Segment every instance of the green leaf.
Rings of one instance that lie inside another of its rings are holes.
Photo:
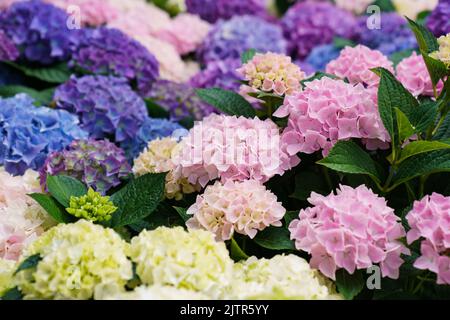
[[[370,176],[376,182],[380,183],[382,179],[381,175],[378,171],[375,163],[372,159],[369,154],[352,141],[339,141],[332,149],[327,157],[317,162],[319,164],[339,172],[355,174],[362,174]]]
[[[430,75],[433,85],[434,86],[436,87],[440,80],[445,78],[446,77],[448,73],[446,65],[441,61],[435,59],[431,57],[426,53],[422,51],[422,55]]]
[[[416,23],[421,24],[419,25],[424,25],[426,21],[426,20],[431,13],[431,11],[430,10],[426,10],[424,11],[423,11],[418,14],[416,19]]]
[[[285,225],[288,227],[292,221],[299,218],[299,211],[287,211],[284,217]]]
[[[433,151],[446,149],[450,149],[450,144],[438,141],[413,141],[405,146],[401,152],[400,158],[397,163],[400,163],[407,159],[411,157],[419,154]]]
[[[343,295],[346,300],[351,300],[357,295],[361,292],[365,285],[364,278],[361,271],[359,270],[352,274],[350,274],[344,269],[340,269],[336,271],[336,285],[339,292]]]
[[[256,116],[256,112],[250,103],[244,98],[240,95],[231,91],[225,90],[218,88],[210,88],[208,89],[197,89],[196,91],[198,96],[204,101],[215,107],[217,109],[229,115],[243,116],[245,117],[252,118]]]
[[[382,12],[389,12],[396,11],[395,7],[392,2],[391,0],[377,0],[371,5],[375,5],[379,7]]]
[[[315,80],[319,80],[323,78],[323,77],[327,77],[333,79],[338,79],[338,77],[332,74],[327,73],[318,71],[315,74],[310,77],[306,79],[301,81],[302,86],[304,87],[307,84],[305,83],[311,82]]]
[[[54,92],[54,88],[47,89],[42,91],[38,91],[24,86],[4,86],[0,88],[0,96],[7,97],[11,97],[17,94],[22,93],[26,93],[35,100],[37,105],[49,105],[53,98]]]
[[[395,67],[396,66],[404,59],[411,56],[411,54],[416,50],[412,49],[407,49],[405,50],[396,52],[389,56],[389,61],[390,59],[393,63]]]
[[[169,112],[162,106],[153,100],[148,98],[144,99],[144,100],[146,104],[148,115],[153,118],[169,118]]]
[[[272,250],[295,250],[294,241],[290,239],[290,234],[289,230],[285,227],[269,227],[258,233],[254,239],[254,242],[264,248]]]
[[[244,64],[251,60],[255,55],[256,54],[256,50],[254,49],[249,49],[242,54],[241,58],[241,62]]]
[[[335,47],[340,49],[348,46],[350,47],[354,47],[355,45],[355,44],[352,40],[340,37],[336,37],[333,39],[333,43]]]
[[[426,131],[430,125],[434,123],[439,113],[438,103],[434,101],[428,101],[419,105],[419,107],[411,110],[409,118],[411,123],[415,129],[416,133],[421,133]]]
[[[19,287],[15,287],[9,290],[4,293],[0,300],[6,300],[4,301],[11,300],[21,300],[23,299],[23,295],[21,292],[18,288]]]
[[[448,113],[445,118],[442,124],[438,129],[433,137],[434,140],[440,140],[449,139],[450,137],[450,113]]]
[[[42,259],[42,258],[39,253],[26,258],[24,261],[22,261],[16,270],[14,274],[16,274],[21,271],[33,268],[37,266],[38,264]]]
[[[34,68],[29,67],[21,65],[11,62],[3,62],[6,64],[16,69],[22,71],[26,75],[49,83],[53,83],[60,84],[66,82],[71,77],[71,72],[68,67],[66,63],[61,63],[57,65],[44,67]]]
[[[329,191],[326,183],[323,178],[320,174],[313,171],[307,170],[309,171],[303,171],[299,173],[295,176],[295,188],[294,193],[289,197],[304,201],[306,201],[310,196],[312,191],[321,194],[325,194]]]
[[[63,175],[55,176],[47,175],[47,187],[50,194],[62,205],[66,208],[68,208],[70,204],[70,197],[73,196],[78,197],[87,194],[87,188],[83,183],[72,177]]]
[[[60,223],[68,223],[74,221],[73,216],[69,215],[61,205],[52,197],[50,195],[37,193],[33,193],[28,195],[36,201],[36,202],[40,204],[43,209],[45,209],[48,214],[56,221]]]
[[[164,194],[166,172],[157,174],[147,174],[132,180],[123,188],[111,196],[110,200],[118,207],[111,220],[111,226],[118,227],[128,225],[136,222],[150,215],[156,208],[162,199]]]
[[[409,138],[415,133],[415,129],[414,128],[407,117],[406,116],[400,109],[396,108],[395,109],[397,123],[399,134],[399,141],[402,142]]]
[[[437,40],[430,30],[429,30],[425,27],[423,25],[419,24],[408,18],[407,19],[409,24],[416,37],[420,50],[421,51],[427,54],[439,50],[439,46]]]
[[[230,245],[229,251],[230,249],[230,255],[233,260],[233,261],[238,262],[242,260],[245,260],[249,258],[249,256],[243,251],[234,238],[231,238]]]
[[[186,222],[188,220],[192,217],[191,215],[187,214],[187,209],[185,208],[177,207],[173,207],[177,212],[183,220],[184,221]]]

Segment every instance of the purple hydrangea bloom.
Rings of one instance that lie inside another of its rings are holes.
[[[239,59],[244,52],[250,49],[254,49],[260,52],[265,52],[270,51],[278,53],[286,53],[287,42],[283,37],[282,30],[279,26],[268,22],[260,18],[252,16],[237,16],[227,21],[219,21],[210,32],[198,50],[198,55],[200,62],[206,65],[213,61],[228,59]]]
[[[294,63],[300,67],[303,72],[308,76],[313,75],[317,70],[311,65],[305,61],[297,60],[295,60]]]
[[[282,19],[282,24],[285,36],[289,41],[289,49],[297,58],[302,59],[306,58],[313,48],[322,44],[328,44],[332,42],[334,37],[353,38],[355,35],[356,23],[356,19],[351,13],[337,7],[330,3],[306,1],[298,3],[291,7]]]
[[[360,43],[369,47],[380,51],[386,55],[390,55],[396,52],[416,48],[417,44],[416,38],[411,30],[408,26],[407,21],[396,13],[392,12],[393,13],[381,13],[381,29],[367,29],[367,17],[360,17],[358,21],[359,39]]]
[[[216,22],[219,19],[228,19],[234,16],[245,15],[250,15],[264,17],[268,17],[268,13],[265,7],[266,0],[244,0],[246,1],[238,0],[186,0],[187,11],[194,14],[198,14],[203,19],[212,23]]]
[[[428,18],[427,23],[427,27],[432,31],[434,35],[438,37],[450,33],[450,0],[440,0],[438,5],[433,11]]]
[[[317,71],[325,71],[326,66],[330,61],[335,59],[339,56],[341,49],[336,47],[332,44],[328,44],[324,45],[321,45],[314,48],[308,56],[305,61],[307,63],[311,66]]]
[[[103,194],[113,187],[118,186],[121,182],[121,178],[127,177],[131,172],[131,167],[126,158],[123,150],[107,140],[90,140],[75,140],[65,149],[49,155],[40,171],[40,181],[43,188],[46,189],[46,179],[47,175],[67,175],[76,178],[95,190]]]
[[[144,47],[138,42],[132,39],[117,29],[102,28],[93,29],[83,29],[78,32],[74,44],[74,51],[71,63],[71,66],[81,68],[97,74],[111,74],[127,78],[132,84],[136,84],[137,90],[141,93],[146,93],[151,89],[151,85],[159,75],[159,66],[155,57]]]
[[[242,80],[242,76],[236,71],[242,64],[240,59],[227,59],[225,60],[220,60],[211,62],[202,70],[196,74],[190,79],[190,83],[193,87],[200,88],[213,88],[215,87],[233,91],[239,91],[240,85],[241,85],[239,81]]]
[[[8,36],[1,30],[0,31],[0,61],[13,61],[17,59],[19,55],[19,52],[16,46]]]
[[[63,110],[56,110],[45,107],[36,107],[32,98],[24,94],[19,94],[12,98],[0,99],[0,165],[3,165],[8,172],[14,175],[21,175],[29,168],[35,170],[39,170],[44,163],[45,159],[49,153],[60,150],[69,144],[75,139],[82,139],[87,137],[87,133],[78,126],[78,121],[77,117]]]
[[[78,78],[73,76],[68,81],[57,88],[55,92],[54,99],[57,107],[78,115],[81,123],[81,127],[89,133],[91,137],[96,139],[109,138],[115,141],[120,142],[132,138],[142,125],[147,114],[147,110],[144,100],[131,89],[126,79],[109,76],[85,76]]]
[[[177,138],[181,137],[187,134],[187,130],[177,123],[166,119],[159,119],[147,117],[144,122],[143,126],[140,128],[135,137],[123,142],[119,145],[125,150],[127,157],[131,160],[137,157],[147,146],[148,142],[153,140],[159,138],[170,136]]]
[[[201,120],[206,116],[214,112],[215,108],[204,102],[197,96],[194,88],[187,84],[176,83],[165,80],[158,80],[153,84],[152,89],[146,96],[146,97],[150,98],[169,112],[171,121],[179,121],[183,119],[191,117],[195,120]]]
[[[70,47],[71,36],[75,33],[67,28],[67,24],[68,15],[62,10],[39,0],[30,0],[32,1],[16,2],[4,11],[0,12],[0,27],[19,49],[21,53],[21,57],[29,61],[44,64],[51,64],[55,62],[69,60],[71,52]]]

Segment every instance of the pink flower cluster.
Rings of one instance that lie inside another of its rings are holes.
[[[351,187],[341,185],[336,195],[323,196],[313,192],[308,200],[314,207],[300,210],[299,219],[293,220],[289,226],[291,234],[291,239],[294,239],[296,248],[310,253],[312,257],[310,261],[311,267],[318,269],[327,277],[335,280],[335,273],[337,269],[343,268],[351,274],[357,269],[365,269],[375,264],[380,264],[382,276],[397,279],[399,275],[399,269],[403,262],[401,254],[409,254],[409,250],[397,240],[405,236],[405,231],[393,209],[387,206],[385,199],[378,196],[365,186],[362,185],[355,189]]]
[[[361,83],[368,87],[376,87],[379,82],[379,76],[372,72],[370,69],[378,67],[382,67],[387,69],[393,73],[393,63],[378,50],[374,50],[362,45],[358,45],[355,47],[347,47],[342,50],[338,58],[329,62],[326,68],[326,72],[337,76],[342,79],[347,78],[351,84]]]
[[[369,89],[364,88],[361,84],[353,85],[340,80],[335,80],[326,77],[307,83],[305,89],[285,98],[284,104],[273,114],[278,117],[289,116],[288,125],[282,134],[282,143],[289,155],[293,156],[300,152],[311,154],[322,149],[324,157],[337,141],[353,138],[362,138],[368,149],[375,149],[379,147],[388,147],[389,135],[383,125],[379,115],[375,97]]]
[[[398,80],[402,83],[404,87],[410,91],[416,97],[420,95],[430,96],[434,96],[433,87],[431,79],[427,68],[422,56],[417,54],[415,52],[409,57],[404,59],[397,65],[396,70]],[[438,93],[442,90],[443,84],[441,80],[437,86]]]
[[[411,228],[407,235],[407,242],[410,244],[420,238],[424,238],[421,243],[421,256],[415,261],[414,266],[419,269],[429,270],[437,274],[437,283],[450,285],[450,198],[436,193],[434,193],[430,196],[426,196],[420,201],[415,202],[412,210],[407,214],[406,218]]]
[[[234,232],[247,235],[251,238],[255,237],[258,231],[262,231],[269,226],[281,226],[281,220],[286,212],[280,202],[277,202],[277,197],[267,189],[260,182],[253,180],[238,181],[234,182],[229,180],[223,185],[219,182],[207,187],[202,195],[197,196],[196,202],[188,209],[187,213],[194,216],[186,222],[189,228],[203,228],[214,233],[218,241],[227,240],[231,238]]]
[[[305,78],[305,73],[295,64],[291,62],[291,57],[281,54],[269,52],[264,54],[257,53],[251,60],[244,64],[237,70],[248,83],[250,87],[256,90],[261,90],[267,92],[273,92],[278,95],[291,94],[296,91],[301,89],[300,81]]]
[[[182,176],[186,177],[190,183],[194,185],[198,183],[204,187],[209,181],[219,178],[224,182],[228,180],[238,181],[253,179],[264,183],[277,174],[281,175],[285,172],[299,163],[299,159],[288,155],[283,149],[280,143],[280,136],[278,127],[274,122],[268,119],[264,121],[257,118],[251,119],[240,117],[212,114],[196,124],[182,140],[181,152],[174,160],[175,164],[181,168]]]

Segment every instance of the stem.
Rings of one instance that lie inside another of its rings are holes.
[[[328,186],[330,190],[335,191],[333,187],[333,184],[330,177],[328,168],[323,166],[322,167],[322,172],[324,176]]]
[[[383,192],[385,193],[389,192],[388,186],[389,186],[393,178],[394,174],[394,169],[392,166],[388,177],[385,184],[382,188]]]
[[[437,131],[444,122],[446,118],[447,114],[443,114],[440,119],[438,123],[434,129],[431,134],[431,137],[435,135]]]
[[[419,194],[420,199],[423,198],[424,194],[424,189],[427,178],[428,180],[428,175],[425,175],[420,177]]]
[[[410,202],[412,202],[416,200],[415,194],[409,182],[405,182],[405,186],[408,193],[408,197]]]

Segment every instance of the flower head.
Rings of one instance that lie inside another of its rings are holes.
[[[335,2],[337,7],[341,8],[354,13],[357,14],[361,14],[365,12],[370,4],[374,2],[374,0],[336,0]]]
[[[446,0],[440,0],[437,6],[427,18],[427,26],[433,33],[437,37],[445,35],[450,33],[450,22],[448,18],[450,15],[450,1]]]
[[[8,291],[8,290],[13,288],[13,274],[16,268],[16,264],[15,261],[7,260],[0,258],[0,296],[4,296],[2,295]]]
[[[132,263],[127,259],[126,252],[128,246],[114,230],[108,229],[85,220],[81,220],[72,224],[60,224],[48,231],[29,246],[22,257],[22,261],[31,256],[37,255],[41,258],[36,267],[18,272],[15,276],[15,280],[25,299],[90,299],[107,288],[112,292],[118,292],[123,291],[127,281],[132,278]]]
[[[117,294],[101,297],[101,299],[106,300],[208,300],[210,299],[207,295],[191,290],[184,289],[171,286],[161,285],[153,285],[149,286],[140,286],[131,291],[124,292],[120,292]]]
[[[321,45],[314,47],[311,52],[304,61],[312,66],[315,70],[320,71],[325,71],[326,65],[332,60],[338,58],[340,53],[341,49],[336,47],[332,44],[327,44]]]
[[[65,174],[78,179],[95,190],[103,194],[111,188],[117,186],[121,183],[121,179],[131,173],[131,168],[127,161],[123,150],[117,147],[112,143],[106,140],[75,140],[67,148],[61,151],[53,153],[47,158],[44,165],[40,171],[40,178],[41,184],[45,189],[47,175],[54,175]]]
[[[442,61],[449,69],[450,67],[450,33],[448,33],[448,34],[439,38],[438,39],[439,46],[439,50],[432,53],[429,55],[433,58]]]
[[[1,30],[0,31],[0,61],[12,61],[16,60],[19,56],[19,52],[16,46],[8,36]]]
[[[433,11],[439,3],[439,0],[393,0],[392,2],[398,14],[402,16],[406,16],[415,21],[419,14],[425,11]]]
[[[89,188],[88,193],[85,195],[77,197],[73,196],[70,197],[70,207],[65,209],[68,213],[78,218],[84,219],[95,222],[100,222],[107,221],[111,219],[112,215],[117,209],[114,205],[109,199],[109,196],[102,196],[100,193],[96,192],[91,188]]]
[[[241,77],[237,70],[241,65],[240,59],[234,59],[230,59],[220,60],[210,62],[205,68],[196,74],[191,78],[189,83],[194,87],[199,88],[220,88],[233,91],[238,91],[241,85],[239,81]]]

